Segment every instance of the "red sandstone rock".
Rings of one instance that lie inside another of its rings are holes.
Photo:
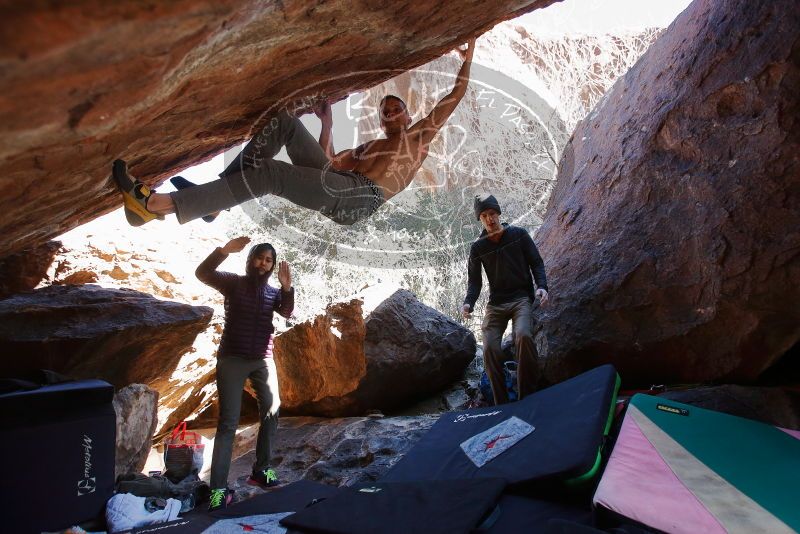
[[[800,65],[800,13],[794,0],[749,3],[745,0],[696,0],[612,89],[578,127],[566,151],[544,223],[535,239],[546,261],[552,301],[540,311],[537,341],[549,381],[556,381],[600,363],[614,362],[627,386],[656,383],[754,379],[800,339]]]
[[[15,293],[31,290],[39,284],[46,276],[47,271],[54,259],[56,254],[62,245],[60,241],[51,241],[39,246],[6,257],[0,260],[0,298],[4,298]]]
[[[283,411],[287,413],[298,410],[301,406],[330,399],[339,399],[353,392],[366,374],[366,361],[364,351],[364,344],[366,333],[365,314],[362,309],[363,301],[355,299],[348,302],[334,303],[325,310],[325,314],[295,326],[277,338],[275,344],[275,355],[281,389],[280,393]]]
[[[107,273],[110,277],[116,280],[124,280],[128,279],[130,275],[122,269],[119,265],[115,265],[113,269]]]
[[[341,98],[349,92],[370,87],[400,72],[424,63],[502,21],[550,4],[556,0],[425,2],[390,2],[286,0],[282,2],[185,0],[144,4],[131,1],[84,0],[45,4],[28,2],[0,8],[0,34],[3,42],[0,111],[0,230],[5,238],[0,245],[0,257],[33,246],[122,205],[108,178],[111,162],[118,157],[128,160],[132,172],[151,185],[249,138],[264,111],[285,99]]]
[[[54,281],[55,284],[64,285],[82,285],[98,282],[98,275],[92,271],[86,270],[79,270],[71,273],[61,280]]]
[[[329,305],[325,314],[295,326],[275,338],[274,351],[278,373],[281,403],[280,412],[285,415],[313,415],[331,417],[364,414],[370,410],[390,410],[410,405],[442,390],[462,377],[466,367],[475,357],[476,346],[473,334],[456,322],[418,301],[410,292],[380,285],[366,290],[350,301]],[[193,383],[181,385],[179,390],[167,393],[180,400],[159,432],[163,432],[181,420],[189,419],[192,428],[216,428],[218,411],[214,372],[210,372]],[[240,425],[257,422],[257,405],[252,394],[244,391]]]
[[[320,415],[332,417],[362,414],[369,410],[391,410],[423,399],[443,389],[449,384],[461,378],[466,367],[475,357],[476,346],[473,334],[456,322],[420,302],[409,291],[377,286],[364,291],[353,301],[331,305],[325,315],[294,327],[275,339],[275,355],[281,390],[281,411],[286,414]]]

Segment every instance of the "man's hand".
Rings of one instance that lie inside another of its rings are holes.
[[[471,63],[473,57],[475,46],[476,38],[472,38],[466,43],[466,47],[464,50],[457,46],[456,51],[464,62],[470,61]]]
[[[467,303],[462,306],[462,318],[467,319],[471,318],[471,314],[470,307]]]
[[[249,237],[241,236],[243,237],[238,237],[231,240],[224,246],[221,249],[222,252],[226,254],[237,253],[243,250],[247,244],[251,241]]]
[[[283,290],[287,291],[291,289],[292,281],[289,265],[286,261],[279,262],[278,279],[280,283]]]
[[[541,288],[536,290],[535,295],[537,297],[540,299],[540,306],[545,305],[548,300],[549,296],[547,291]]]
[[[332,127],[332,110],[329,102],[327,100],[320,103],[314,107],[314,111],[315,115],[319,118],[324,128],[325,127]]]
[[[468,41],[466,50],[454,49],[464,61],[459,70],[452,91],[439,101],[428,116],[414,124],[409,130],[410,134],[421,133],[421,146],[427,146],[433,139],[446,122],[466,93],[469,83],[469,76],[475,44],[475,38]]]

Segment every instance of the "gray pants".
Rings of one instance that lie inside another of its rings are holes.
[[[272,443],[276,434],[280,402],[276,367],[272,358],[252,360],[230,356],[218,358],[216,369],[216,378],[219,401],[219,417],[212,458],[210,485],[212,489],[227,487],[227,479],[232,458],[233,442],[240,418],[242,393],[244,388],[245,381],[248,377],[257,395],[260,422],[256,448],[256,460],[252,467],[255,472],[269,468]]]
[[[232,164],[225,169],[218,180],[170,193],[175,206],[178,221],[182,224],[197,218],[270,194],[281,197],[298,205],[318,212],[340,224],[349,225],[368,217],[385,201],[382,190],[367,178],[357,173],[345,171],[334,171],[322,148],[297,118],[292,117],[282,111],[255,135]],[[292,164],[272,159],[285,145]]]
[[[484,365],[492,388],[495,404],[501,404],[509,402],[503,369],[504,355],[501,348],[503,334],[510,318],[512,323],[517,361],[517,390],[520,399],[535,391],[539,375],[536,350],[532,335],[532,300],[526,297],[509,303],[493,305],[487,304],[482,328],[484,347]]]

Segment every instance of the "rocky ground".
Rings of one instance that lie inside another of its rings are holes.
[[[280,479],[285,482],[307,479],[334,485],[345,485],[376,480],[392,466],[433,424],[443,412],[487,405],[477,388],[482,367],[480,350],[475,362],[468,367],[462,379],[440,393],[397,412],[386,414],[376,411],[365,417],[328,418],[310,417],[280,417],[276,443],[273,449],[273,465]],[[229,480],[230,487],[235,490],[235,499],[240,500],[262,491],[246,483],[254,461],[257,424],[241,426],[236,436]],[[202,434],[205,445],[203,470],[200,475],[205,481],[209,478],[215,428],[195,429]],[[152,447],[143,472],[163,470],[163,448]]]

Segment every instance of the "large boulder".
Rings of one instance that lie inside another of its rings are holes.
[[[475,337],[458,323],[420,302],[411,293],[386,284],[370,288],[345,301],[328,305],[325,314],[295,325],[275,338],[274,351],[278,372],[282,414],[335,417],[364,414],[370,411],[390,411],[403,409],[404,413],[415,414],[427,407],[435,411],[463,406],[471,399],[467,390],[474,389],[463,379],[476,379],[463,373],[476,356]],[[170,412],[160,424],[157,435],[162,436],[182,420],[186,420],[192,429],[215,428],[218,420],[218,400],[213,363],[204,361],[195,368],[191,380],[171,384],[162,394],[160,405],[170,405]],[[241,426],[258,422],[258,409],[254,393],[247,382],[242,395]]]
[[[132,384],[116,392],[113,401],[113,405],[116,416],[116,435],[115,478],[124,474],[141,472],[144,467],[152,446],[152,440],[157,424],[157,413],[158,393],[144,384]]]
[[[47,276],[47,272],[62,244],[58,241],[50,241],[45,243],[5,257],[0,260],[0,299],[20,292],[32,290]]]
[[[420,302],[410,291],[379,285],[368,289],[349,301],[329,306],[323,315],[294,327],[275,339],[275,355],[280,386],[281,410],[285,413],[336,417],[362,414],[369,410],[390,410],[425,398],[461,378],[466,367],[475,358],[476,344],[473,334],[457,322]]]
[[[206,327],[212,314],[211,308],[163,301],[137,291],[85,286],[53,286],[14,296],[0,302],[0,376],[9,376],[24,370],[46,368],[77,378],[101,378],[120,388],[135,383],[147,384],[160,392],[181,356],[189,350],[196,335]]]
[[[558,381],[601,363],[614,363],[628,386],[670,382],[745,381],[754,379],[800,339],[800,123],[800,14],[796,1],[694,0],[577,128],[561,161],[557,185],[536,240],[545,259],[552,301],[538,313],[537,343],[549,381]]]
[[[460,0],[432,4],[407,1],[387,3],[352,0],[332,2],[236,0],[185,0],[163,3],[83,1],[55,3],[28,2],[1,9],[0,33],[3,37],[3,75],[0,80],[0,208],[2,214],[0,256],[33,246],[120,206],[120,198],[107,179],[113,159],[121,157],[130,161],[132,171],[151,186],[183,168],[199,163],[249,137],[263,122],[263,113],[281,102],[338,99],[426,62],[502,21],[550,4],[556,0]]]

